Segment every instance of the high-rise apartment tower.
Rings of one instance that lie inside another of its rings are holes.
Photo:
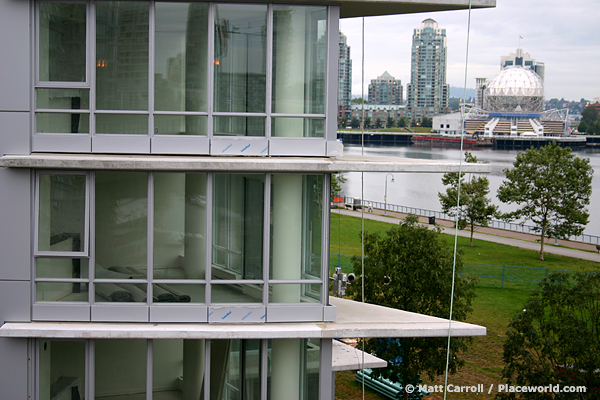
[[[338,118],[344,117],[349,118],[351,113],[351,107],[352,69],[352,61],[350,57],[350,47],[347,43],[347,38],[341,31],[339,34],[339,47],[338,70],[338,78],[339,82],[338,87]]]
[[[415,121],[426,117],[430,118],[435,115],[447,112],[449,91],[449,87],[446,83],[447,50],[446,37],[446,30],[438,28],[437,22],[432,19],[425,19],[422,23],[420,28],[415,29],[413,35],[411,63],[411,82],[407,86],[407,107],[410,118]]]
[[[382,75],[377,77],[377,79],[372,79],[368,89],[368,100],[370,104],[400,105],[402,104],[403,94],[401,80],[393,78],[386,70]]]

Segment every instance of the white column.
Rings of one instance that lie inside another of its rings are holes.
[[[185,246],[184,270],[187,279],[205,279],[206,247],[206,174],[186,174],[185,185]]]
[[[302,175],[273,175],[273,195],[272,252],[272,276],[274,280],[282,280],[301,279],[302,267],[301,263],[302,259]],[[273,285],[273,302],[300,303],[300,285],[293,285],[290,289],[290,285]]]
[[[276,339],[271,341],[271,399],[278,399],[299,400],[300,396],[300,372],[302,367],[301,362],[302,339]]]
[[[304,112],[305,92],[305,46],[306,14],[300,9],[289,10],[289,18],[280,18],[280,26],[275,26],[277,33],[277,38],[274,63],[275,73],[275,85],[276,89],[274,101],[274,111],[278,113],[289,113],[300,114]],[[276,118],[273,128],[278,137],[303,137],[303,118],[287,119]]]
[[[183,342],[183,390],[184,400],[203,400],[203,394],[202,389],[203,387],[205,348],[205,340],[197,340],[185,339]]]

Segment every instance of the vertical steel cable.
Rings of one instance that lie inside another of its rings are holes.
[[[444,395],[444,400],[447,398],[448,375],[451,339],[451,334],[453,311],[456,267],[457,253],[458,227],[458,223],[460,216],[460,205],[461,185],[464,133],[464,102],[466,97],[468,70],[469,43],[470,35],[472,0],[469,0],[466,47],[465,70],[464,83],[463,104],[461,111],[461,132],[459,169],[458,184],[457,207],[457,211],[455,223],[454,250],[453,257],[452,283],[451,292],[451,297],[449,317],[448,327],[447,348],[445,372]]]
[[[365,291],[364,282],[365,276],[364,253],[364,240],[365,232],[364,209],[364,172],[361,172],[361,302],[365,303]],[[364,89],[365,71],[364,73],[365,58],[364,54],[365,48],[365,18],[363,15],[362,20],[362,46],[361,55],[362,59],[361,66],[361,106],[362,110],[361,133],[361,155],[364,155],[364,124],[365,120],[364,97]],[[362,398],[365,399],[365,386],[364,363],[365,341],[363,338],[362,345],[361,363],[362,379]]]

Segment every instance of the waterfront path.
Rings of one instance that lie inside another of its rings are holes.
[[[531,234],[522,233],[494,228],[477,227],[473,238],[533,250],[539,252],[540,246],[539,241],[539,237]],[[563,240],[558,240],[558,246],[555,246],[555,239],[546,240],[544,247],[544,252],[593,261],[600,262],[600,254],[597,253],[596,245],[578,242]],[[389,223],[398,224],[400,218],[405,218],[406,214],[388,211],[387,216],[383,216],[383,210],[376,209],[372,212],[364,212],[364,218]],[[455,230],[451,221],[436,219],[436,224],[442,227],[443,233],[454,235]],[[332,209],[330,214],[339,214],[357,217],[361,217],[361,211],[354,211],[343,209]],[[460,230],[457,235],[464,237],[470,237],[470,231],[464,230]],[[428,217],[420,217],[419,222],[428,224]]]

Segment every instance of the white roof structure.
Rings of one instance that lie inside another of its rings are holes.
[[[543,110],[544,102],[544,84],[541,78],[532,70],[517,66],[507,67],[502,70],[487,82],[484,97],[484,109],[492,113],[503,112],[534,113],[538,113]]]

